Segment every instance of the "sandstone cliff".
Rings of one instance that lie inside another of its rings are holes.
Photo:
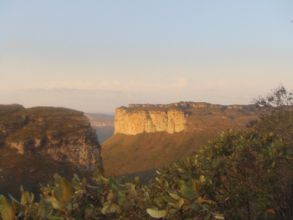
[[[186,126],[186,116],[184,112],[180,110],[176,109],[160,109],[154,110],[142,109],[130,110],[124,107],[123,107],[116,110],[115,121],[115,134],[121,134],[134,135],[142,133],[166,132],[171,134],[183,131]]]
[[[89,122],[82,112],[61,108],[41,107],[26,109],[19,105],[12,105],[6,106],[2,105],[0,108],[0,147],[14,149],[19,154],[24,154],[31,153],[49,156],[52,159],[59,162],[69,162],[79,167],[89,168],[93,168],[96,166],[101,166],[100,148],[95,131],[91,127]]]

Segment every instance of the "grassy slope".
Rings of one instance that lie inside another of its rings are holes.
[[[120,135],[116,135],[107,141],[102,147],[102,156],[106,175],[121,175],[135,173],[152,169],[162,167],[195,151],[200,145],[207,143],[207,140],[211,140],[218,132],[207,134],[209,133],[193,133],[183,132],[185,133],[170,134],[164,133],[144,134],[132,136]]]

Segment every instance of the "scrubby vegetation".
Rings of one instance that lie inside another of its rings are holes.
[[[249,128],[241,131],[228,131],[224,133],[216,140],[203,147],[196,153],[181,161],[174,163],[167,168],[159,170],[154,181],[147,185],[143,185],[137,178],[129,182],[121,182],[111,178],[107,178],[97,171],[90,180],[80,179],[76,176],[70,181],[57,175],[54,176],[55,181],[42,188],[40,199],[36,200],[33,194],[22,190],[20,201],[2,196],[0,198],[0,213],[3,220],[25,219],[30,220],[54,219],[71,220],[118,219],[122,220],[161,219],[179,220],[188,219],[210,219],[255,220],[260,219],[277,220],[281,219],[286,220],[293,219],[293,119],[292,102],[275,106],[273,111],[265,111],[261,119]],[[260,108],[273,108],[269,105],[272,100],[262,99],[268,103]],[[292,100],[290,94],[287,99]]]
[[[46,133],[50,133],[53,135],[78,135],[78,131],[87,126],[87,122],[80,121],[82,120],[87,121],[82,112],[77,111],[69,109],[62,108],[44,107],[37,107],[25,109],[25,108],[19,105],[0,105],[0,135],[3,133],[4,136],[8,136],[9,141],[19,141],[30,140],[32,137],[37,138],[43,138]]]

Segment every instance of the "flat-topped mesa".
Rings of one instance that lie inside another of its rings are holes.
[[[141,109],[148,110],[153,110],[155,109],[160,110],[174,108],[182,110],[191,109],[209,109],[207,108],[216,109],[253,109],[255,105],[226,105],[214,104],[203,102],[177,102],[179,103],[163,104],[129,104],[128,108],[126,107],[120,107],[122,108],[126,108],[130,110],[137,110]]]
[[[54,160],[62,162],[69,162],[79,167],[92,168],[99,166],[101,166],[100,147],[95,131],[91,127],[89,121],[83,113],[78,111],[63,108],[43,107],[39,107],[26,109],[17,105],[12,105],[10,106],[0,106],[0,147],[8,147],[16,150],[19,154],[34,153],[43,155],[47,155]]]
[[[179,103],[163,104],[129,104],[128,109],[142,109],[140,108],[147,109],[160,109],[177,108],[181,109],[188,108],[205,108],[212,105],[213,106],[221,106],[219,105],[213,105],[208,103],[202,102],[177,102]]]
[[[230,123],[231,125],[239,123],[242,119],[243,124],[255,116],[255,109],[253,105],[221,105],[202,102],[178,102],[180,103],[164,104],[131,104],[127,107],[121,107],[116,109],[115,120],[115,134],[135,135],[145,133],[165,132],[172,134],[184,131],[191,127],[198,129],[205,127],[205,121],[210,123],[214,120],[217,123]],[[248,118],[243,121],[243,116]],[[241,120],[237,119],[241,117]]]
[[[172,134],[178,132],[184,131],[186,124],[186,116],[184,111],[176,109],[156,109],[152,110],[144,109],[138,109],[134,111],[125,107],[121,107],[116,110],[115,121],[115,134],[119,134],[134,135],[143,133],[166,132]]]

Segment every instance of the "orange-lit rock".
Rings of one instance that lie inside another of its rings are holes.
[[[166,132],[171,134],[183,131],[186,127],[186,122],[187,122],[185,113],[183,111],[176,109],[160,109],[156,110],[140,109],[132,109],[130,110],[124,107],[116,109],[115,124],[115,134],[121,134],[134,135],[142,133]]]

